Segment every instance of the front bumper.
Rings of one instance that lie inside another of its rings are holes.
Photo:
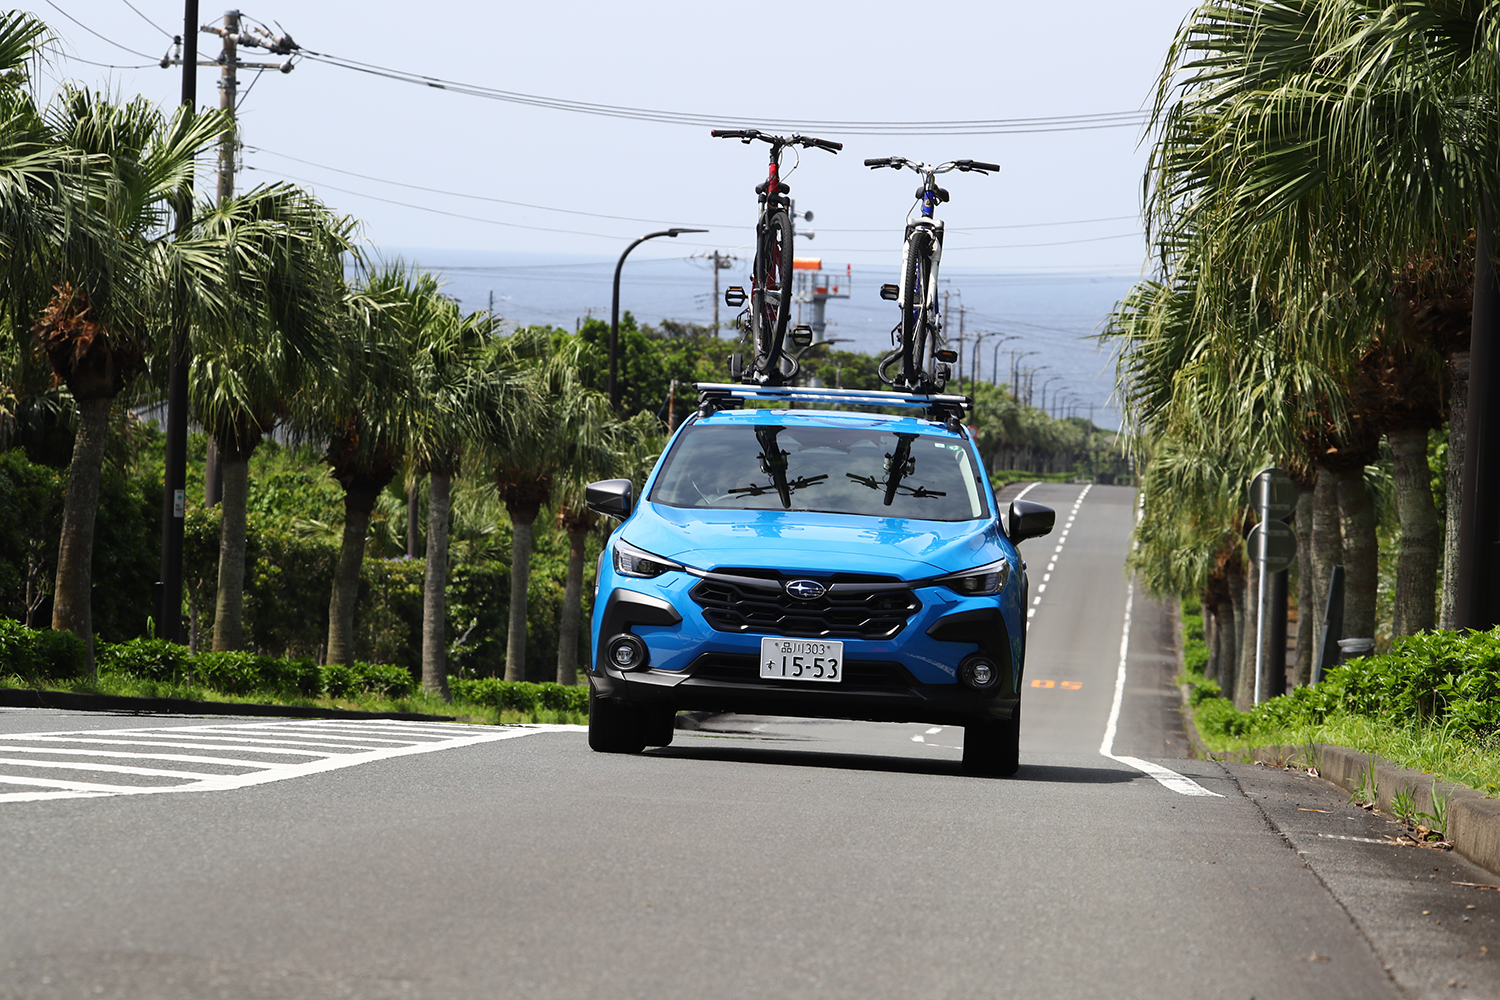
[[[1019,709],[1022,655],[1007,619],[1024,620],[1002,597],[965,598],[939,586],[914,589],[922,605],[895,637],[878,640],[833,636],[845,644],[845,680],[831,684],[761,679],[758,668],[761,637],[775,633],[718,631],[710,626],[688,593],[695,580],[678,573],[670,578],[642,581],[614,578],[616,585],[596,607],[594,621],[594,661],[588,674],[598,696],[656,708],[951,725],[1015,717]],[[605,661],[602,651],[610,638],[628,630],[647,644],[650,667],[623,672]],[[976,651],[989,656],[1000,670],[999,682],[987,691],[976,691],[957,682],[957,665]]]

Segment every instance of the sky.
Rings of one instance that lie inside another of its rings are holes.
[[[1194,5],[1190,0],[1076,0],[1066,6],[1028,2],[829,3],[765,8],[680,2],[414,3],[251,0],[245,24],[290,34],[304,50],[291,73],[241,71],[238,113],[244,146],[237,188],[284,179],[306,186],[336,210],[356,217],[372,252],[439,267],[467,308],[483,308],[494,291],[497,311],[517,322],[556,322],[607,312],[613,261],[633,238],[673,225],[711,231],[648,242],[632,253],[621,298],[645,323],[670,318],[704,321],[711,311],[711,266],[702,256],[719,250],[739,258],[725,281],[742,280],[756,216],[753,186],[765,178],[767,146],[710,138],[708,123],[724,117],[804,122],[993,121],[1145,111],[1173,32]],[[860,134],[860,127],[799,130],[846,143],[839,155],[808,149],[782,163],[800,214],[797,255],[822,258],[824,268],[854,274],[855,299],[829,304],[830,334],[872,351],[894,319],[875,291],[894,276],[917,175],[862,167],[864,157],[894,155],[934,162],[968,157],[1001,164],[998,175],[947,174],[945,285],[974,316],[973,331],[1017,338],[1007,349],[1035,350],[1069,388],[1108,412],[1113,364],[1087,340],[1146,264],[1139,209],[1147,146],[1138,117],[1125,127],[1001,134]],[[156,65],[184,24],[181,0],[43,0],[20,5],[51,25],[58,40],[38,79],[45,98],[64,79],[172,105],[180,101],[181,70]],[[348,63],[546,98],[690,114],[698,123],[676,124],[587,114],[473,96],[346,68]],[[199,103],[218,105],[218,68],[200,68]],[[766,38],[757,11],[778,11],[780,43]],[[200,57],[217,56],[220,39],[200,33]],[[223,9],[202,3],[199,21],[222,23]],[[241,49],[241,59],[280,62],[264,50]],[[206,163],[199,191],[212,191],[212,163]]]

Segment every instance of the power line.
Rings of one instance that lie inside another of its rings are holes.
[[[131,2],[131,0],[121,0],[143,20],[169,39],[176,38],[173,34],[160,27]]]
[[[612,105],[510,91],[400,70],[305,49],[300,50],[305,57],[339,68],[469,96],[555,110],[633,120],[702,127],[725,126],[754,126],[783,131],[818,131],[856,135],[982,135],[1091,130],[1124,127],[1141,127],[1149,118],[1149,112],[1137,111],[1010,119],[872,122],[868,121],[766,119],[727,115],[709,115]]]
[[[158,64],[151,63],[139,65],[124,65],[104,63],[65,53],[58,53],[61,57],[70,61],[79,62],[98,67],[111,69],[130,70],[153,68]]]
[[[74,17],[51,0],[47,0],[48,4],[69,20],[90,33],[111,45],[122,50],[149,60],[154,60],[158,57],[132,49],[119,43],[95,30]]]
[[[246,146],[247,151],[265,153],[321,169],[374,182],[420,191],[505,205],[611,220],[667,225],[713,226],[720,228],[728,228],[727,224],[720,224],[628,217],[560,208],[447,190],[391,180],[314,162],[260,147]]]

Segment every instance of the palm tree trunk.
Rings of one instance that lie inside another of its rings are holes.
[[[1329,584],[1334,566],[1343,564],[1342,530],[1338,510],[1338,475],[1327,468],[1318,468],[1314,494],[1313,525],[1312,532],[1313,568],[1315,589],[1312,613],[1315,634],[1320,635],[1324,622]]]
[[[418,550],[421,545],[419,530],[421,476],[414,473],[407,489],[407,558],[417,558]]]
[[[1215,613],[1215,640],[1213,650],[1213,656],[1216,666],[1213,678],[1220,686],[1221,692],[1226,689],[1226,680],[1232,677],[1232,673],[1235,643],[1235,630],[1234,607],[1232,600],[1218,604]]]
[[[243,595],[246,566],[248,481],[249,454],[242,454],[220,447],[219,452],[222,462],[220,477],[222,516],[218,581],[212,650],[217,651],[238,650],[243,648]]]
[[[1294,681],[1298,687],[1310,684],[1312,663],[1316,641],[1316,615],[1314,611],[1316,583],[1315,561],[1312,543],[1315,489],[1300,486],[1294,518],[1294,524],[1297,546],[1297,626]]]
[[[373,487],[364,481],[356,481],[345,491],[345,516],[341,548],[332,588],[329,611],[329,627],[325,663],[352,665],[354,658],[354,618],[357,602],[363,556],[368,528],[375,503],[383,484]]]
[[[1363,466],[1340,471],[1338,478],[1338,505],[1340,514],[1345,580],[1344,626],[1342,638],[1373,638],[1375,633],[1376,596],[1378,581],[1378,548],[1375,513],[1365,480]]]
[[[505,679],[509,681],[525,681],[526,630],[527,604],[534,522],[538,512],[534,509],[526,510],[518,509],[511,512],[513,527],[510,612],[506,652]]]
[[[84,641],[87,677],[96,677],[91,610],[93,542],[111,397],[78,400],[78,423],[65,498],[54,588],[52,629],[73,631]]]
[[[1223,672],[1219,682],[1223,696],[1234,699],[1236,691],[1244,644],[1242,640],[1249,619],[1245,601],[1247,583],[1243,568],[1236,559],[1229,564],[1228,581],[1231,604],[1230,618],[1232,625],[1225,637]]]
[[[1431,470],[1427,457],[1428,432],[1423,427],[1388,432],[1387,437],[1393,456],[1393,480],[1397,510],[1401,531],[1396,582],[1393,630],[1395,636],[1411,635],[1434,628],[1435,622],[1435,599],[1441,530],[1431,490]]]
[[[1445,502],[1445,534],[1442,576],[1442,601],[1440,627],[1444,630],[1457,630],[1455,606],[1462,504],[1462,478],[1465,448],[1470,354],[1466,351],[1452,355],[1449,362],[1451,392],[1448,413],[1449,425]]]
[[[577,684],[577,673],[580,625],[581,619],[581,601],[585,556],[585,548],[588,532],[587,528],[576,528],[568,532],[570,547],[569,558],[561,618],[556,680],[557,684],[572,685]]]
[[[422,684],[424,691],[448,698],[445,634],[446,606],[446,585],[448,558],[451,475],[432,472],[429,485],[428,524],[424,581],[422,640]],[[410,495],[416,496],[415,485]]]

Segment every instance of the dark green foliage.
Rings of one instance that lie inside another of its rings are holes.
[[[1182,618],[1183,626],[1183,644],[1184,670],[1191,675],[1201,675],[1208,663],[1210,656],[1209,650],[1204,640],[1203,616],[1196,614],[1187,614],[1185,606]]]
[[[1364,715],[1398,727],[1420,723],[1451,724],[1456,735],[1471,734],[1485,738],[1500,730],[1500,627],[1485,633],[1431,632],[1398,640],[1388,653],[1353,660],[1334,669],[1316,686],[1301,688],[1268,701],[1246,713],[1225,711],[1207,701],[1211,711],[1197,713],[1198,726],[1205,731],[1236,735],[1300,725],[1318,725],[1337,714]]]
[[[310,658],[283,659],[244,652],[205,652],[191,658],[191,676],[202,685],[227,694],[243,696],[261,692],[284,697],[317,697],[322,693],[323,683],[320,669]]]
[[[189,667],[189,656],[187,647],[161,639],[138,638],[117,644],[103,644],[98,648],[97,659],[99,672],[119,674],[157,682],[181,682]]]
[[[416,686],[411,673],[404,667],[391,664],[356,661],[352,669],[361,692],[393,699],[408,697],[414,692]]]
[[[456,680],[449,683],[454,700],[504,710],[512,710],[523,713],[531,713],[541,709],[587,713],[588,709],[588,685],[566,686],[548,683],[512,682],[493,677],[471,680]]]
[[[106,469],[101,484],[93,553],[93,624],[96,637],[111,642],[146,633],[157,572],[160,486],[156,482]],[[0,454],[0,614],[39,626],[49,621],[66,474],[31,462],[20,448]]]
[[[30,629],[12,619],[0,618],[0,673],[17,676],[26,681],[36,681],[44,678],[66,680],[83,676],[87,670],[84,642],[73,632]]]

